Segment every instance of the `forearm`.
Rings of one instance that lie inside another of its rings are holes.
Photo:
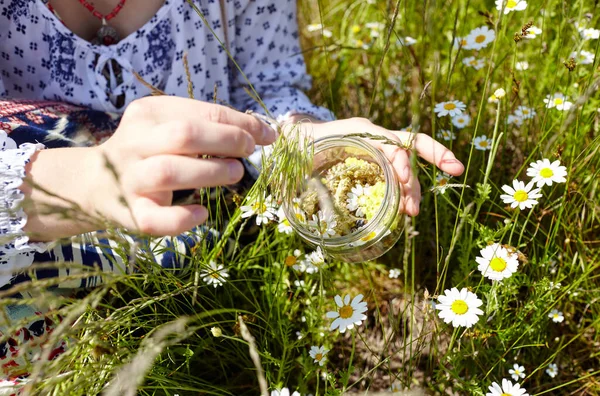
[[[21,188],[26,197],[23,209],[27,215],[27,223],[23,230],[30,234],[31,241],[48,241],[96,230],[101,224],[93,219],[96,215],[90,198],[95,194],[100,194],[100,179],[107,177],[98,171],[102,168],[102,158],[97,149],[93,148],[58,148],[38,151],[32,158],[26,169],[27,176]]]

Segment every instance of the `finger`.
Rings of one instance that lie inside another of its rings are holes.
[[[409,179],[407,183],[402,184],[403,196],[401,204],[404,212],[411,216],[416,216],[419,214],[421,197],[421,189],[416,173],[412,172],[411,171]]]
[[[231,159],[212,159],[191,158],[186,156],[166,155],[160,155],[147,158],[135,164],[124,177],[123,184],[129,190],[138,194],[190,189],[228,185],[236,183],[242,178],[244,170],[242,165],[239,161]]]
[[[401,183],[407,183],[409,180],[411,172],[412,172],[409,157],[407,151],[398,147],[393,146],[389,145],[385,145],[381,147],[381,149],[391,163],[397,174]]]
[[[185,120],[177,120],[154,126],[148,132],[147,138],[140,147],[141,155],[146,157],[163,154],[198,155],[197,154],[236,158],[246,158],[255,151],[255,141],[252,135],[246,131],[236,126],[211,122],[195,123]]]
[[[402,142],[408,142],[412,140],[412,146],[420,157],[431,163],[436,165],[441,170],[454,176],[460,176],[464,171],[464,166],[454,155],[449,149],[426,134],[420,133],[415,134],[407,132],[396,132]]]
[[[176,120],[180,120],[201,125],[207,122],[236,126],[250,133],[254,138],[256,143],[262,145],[268,145],[274,142],[276,138],[276,132],[265,123],[252,116],[224,106],[190,99],[171,96],[154,96],[143,98],[133,102],[128,107],[124,117],[151,118],[156,123],[166,123]]]
[[[139,231],[156,236],[164,236],[166,235],[175,236],[191,229],[196,226],[205,222],[208,217],[208,212],[206,208],[200,205],[174,206],[161,206],[147,197],[140,197],[134,201],[131,207]]]

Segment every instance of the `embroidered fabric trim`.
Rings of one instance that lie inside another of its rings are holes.
[[[0,246],[0,286],[9,283],[14,273],[31,265],[34,252],[44,252],[47,248],[47,243],[29,243],[29,238],[22,229],[27,222],[27,216],[20,206],[24,198],[24,194],[19,189],[25,176],[25,168],[31,157],[37,151],[46,147],[41,144],[24,143],[18,149],[14,140],[8,136],[6,132],[0,130],[0,233],[3,237]]]

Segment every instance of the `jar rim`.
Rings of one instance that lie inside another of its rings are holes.
[[[297,232],[311,242],[324,247],[333,247],[347,244],[353,241],[359,240],[369,235],[379,227],[379,224],[389,208],[384,204],[387,202],[395,202],[393,211],[398,212],[399,199],[395,200],[390,198],[395,194],[395,186],[399,186],[399,182],[395,172],[391,164],[381,151],[363,139],[355,137],[333,136],[316,139],[309,148],[314,155],[331,148],[338,146],[347,146],[364,149],[376,162],[384,172],[385,188],[384,197],[381,204],[377,210],[376,216],[363,227],[347,235],[328,238],[323,238],[309,231],[303,223],[299,222],[289,206],[290,199],[284,200],[283,210],[289,222]],[[368,247],[371,243],[370,242],[377,243],[376,238],[361,245]]]

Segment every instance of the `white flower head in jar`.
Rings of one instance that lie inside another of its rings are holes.
[[[312,220],[308,221],[308,225],[315,234],[319,235],[324,238],[330,238],[338,235],[335,229],[337,223],[334,212],[329,211],[325,211],[319,210],[317,214],[312,216]]]

